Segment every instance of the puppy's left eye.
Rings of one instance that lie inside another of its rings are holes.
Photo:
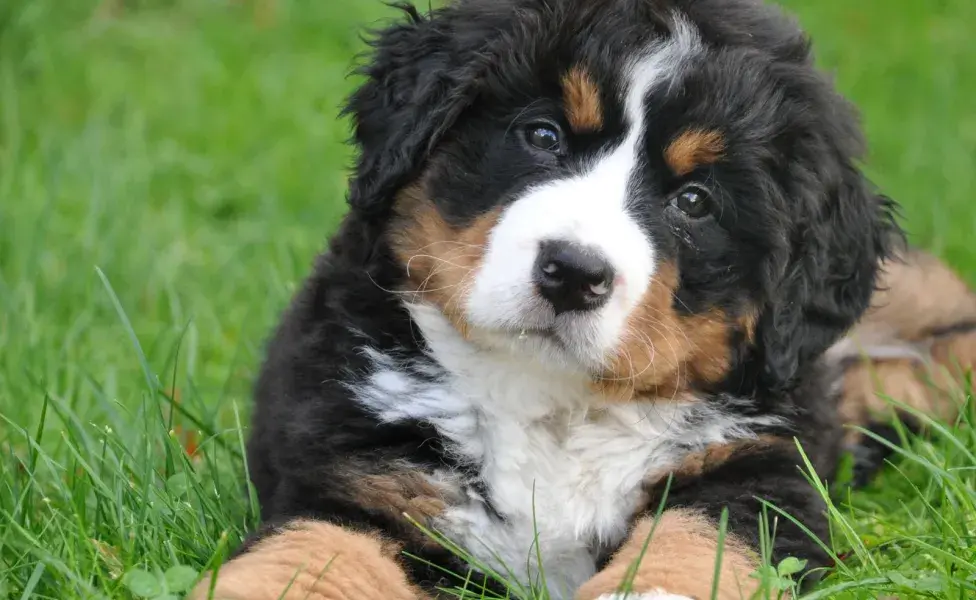
[[[671,200],[671,204],[686,214],[688,217],[696,219],[703,218],[712,213],[712,202],[710,192],[705,188],[696,184],[690,184],[683,187]]]
[[[557,126],[547,123],[538,123],[527,126],[525,130],[525,138],[528,144],[537,149],[558,155],[562,153],[562,135]]]

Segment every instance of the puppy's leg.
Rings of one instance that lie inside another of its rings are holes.
[[[711,587],[719,547],[718,530],[714,522],[699,511],[678,508],[665,511],[655,525],[653,517],[646,517],[636,523],[627,540],[604,569],[581,587],[577,595],[578,600],[610,599],[615,597],[632,599],[655,598],[711,598]],[[727,536],[724,541],[720,583],[718,598],[722,600],[748,598],[759,582],[749,577],[759,564],[745,543],[732,536]],[[639,564],[631,585],[633,595],[614,596],[633,564]]]
[[[809,527],[822,539],[826,539],[826,525],[822,500],[804,479],[797,465],[802,463],[791,440],[770,438],[759,442],[716,447],[689,462],[695,463],[675,473],[666,498],[666,508],[656,526],[641,560],[636,562],[654,525],[652,514],[638,520],[629,537],[603,570],[580,588],[576,600],[608,600],[616,598],[694,598],[703,600],[711,598],[714,583],[719,600],[736,600],[752,597],[761,587],[761,581],[751,575],[759,565],[759,522],[762,506],[758,498],[763,498]],[[826,558],[818,545],[802,531],[779,516],[771,556],[775,562],[788,555],[811,559],[811,567],[823,564]],[[721,565],[717,584],[714,577],[719,556],[719,520],[724,507],[729,510],[728,527],[721,549]],[[636,563],[631,596],[614,595]],[[658,482],[653,488],[649,510],[657,507],[665,483]],[[771,508],[768,512],[771,521],[777,515]]]
[[[888,348],[899,346],[906,348],[906,356],[898,358],[879,356],[871,346],[865,347],[865,354],[850,361],[845,371],[843,397],[840,409],[842,418],[847,423],[863,424],[886,419],[892,410],[885,398],[890,398],[929,415],[947,420],[954,418],[965,391],[966,377],[976,366],[976,324],[970,329],[940,333],[916,342],[892,341]],[[916,354],[907,356],[909,348],[914,349]]]
[[[869,426],[888,421],[893,411],[887,397],[934,417],[949,420],[955,416],[965,392],[964,385],[966,374],[976,366],[976,296],[960,278],[937,258],[913,249],[899,259],[886,264],[879,289],[872,301],[872,307],[851,333],[828,352],[828,356],[846,365],[840,409],[841,419],[846,423]],[[847,435],[848,445],[856,445],[862,441],[856,431]]]
[[[318,521],[295,520],[252,545],[242,554],[224,565],[214,574],[210,574],[188,595],[188,600],[203,600],[210,597],[212,578],[217,577],[212,596],[215,600],[271,600],[279,598],[286,600],[420,600],[426,598],[423,592],[410,583],[406,574],[397,561],[398,547],[374,534],[355,531]]]

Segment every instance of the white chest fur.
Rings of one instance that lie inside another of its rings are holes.
[[[438,311],[412,310],[444,374],[433,380],[412,375],[387,355],[367,349],[377,368],[366,385],[356,389],[358,398],[383,420],[422,419],[432,424],[448,441],[457,458],[475,465],[493,510],[476,494],[445,512],[434,526],[495,571],[533,587],[542,586],[541,575],[553,599],[572,597],[574,590],[594,573],[598,551],[620,543],[641,498],[641,483],[648,474],[663,472],[678,463],[685,453],[706,445],[754,435],[748,427],[753,424],[703,404],[673,399],[656,402],[609,405],[593,393],[584,376],[551,370],[519,360],[509,353],[484,351],[464,341]]]

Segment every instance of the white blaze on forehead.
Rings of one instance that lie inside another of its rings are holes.
[[[625,117],[625,136],[618,144],[594,159],[583,173],[530,187],[506,209],[490,236],[483,262],[467,297],[466,318],[474,327],[490,330],[553,328],[565,348],[589,365],[603,362],[620,338],[629,315],[645,293],[655,270],[654,244],[632,214],[634,182],[641,170],[640,149],[646,128],[644,104],[648,94],[657,85],[665,85],[677,78],[685,62],[701,46],[696,32],[688,22],[677,17],[672,36],[648,47],[624,68],[623,104]],[[575,242],[601,254],[612,264],[617,277],[611,299],[598,311],[584,315],[571,313],[556,317],[549,305],[536,294],[533,282],[533,269],[540,242],[548,240]]]
[[[624,110],[630,131],[623,146],[632,150],[634,158],[633,164],[636,168],[640,145],[647,127],[645,120],[646,110],[645,101],[649,93],[659,85],[670,84],[679,79],[683,67],[689,58],[701,50],[701,42],[697,32],[689,22],[677,15],[674,20],[674,31],[672,37],[665,41],[653,44],[629,64],[626,73],[627,86],[624,101]]]

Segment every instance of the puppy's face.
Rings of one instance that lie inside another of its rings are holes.
[[[591,374],[601,384],[621,394],[673,394],[690,385],[714,385],[726,378],[744,349],[755,343],[760,318],[773,319],[786,281],[805,259],[796,242],[811,234],[825,236],[809,248],[812,261],[830,251],[830,236],[852,234],[858,223],[831,220],[841,231],[814,232],[815,220],[835,210],[839,185],[860,188],[859,178],[845,184],[847,153],[857,137],[842,117],[829,114],[832,99],[806,63],[786,64],[768,51],[704,39],[709,25],[675,9],[654,17],[622,9],[573,17],[557,11],[548,15],[562,23],[528,19],[516,12],[507,19],[523,19],[491,47],[493,59],[467,91],[471,96],[440,135],[416,176],[396,191],[390,228],[393,250],[405,268],[411,300],[436,305],[472,343]],[[868,196],[858,196],[857,218],[871,239],[883,227]],[[873,272],[874,254],[851,266]],[[496,28],[507,26],[502,13],[490,13]],[[463,20],[465,11],[447,14]],[[469,19],[487,18],[475,10]]]

